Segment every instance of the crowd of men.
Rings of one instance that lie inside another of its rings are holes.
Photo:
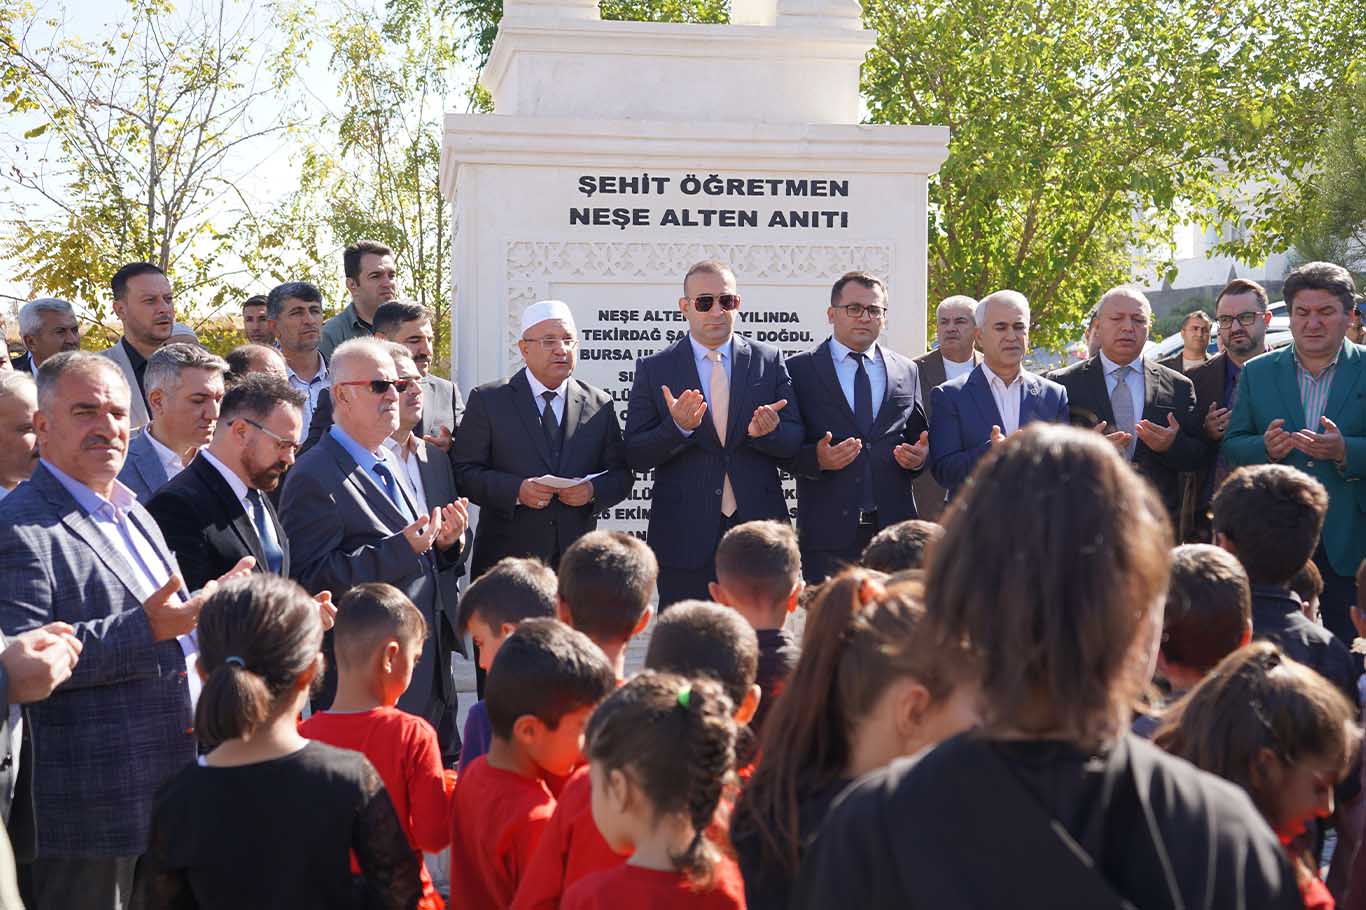
[[[36,907],[115,907],[127,896],[159,783],[196,755],[193,721],[196,610],[219,581],[249,571],[288,575],[318,598],[323,613],[352,586],[380,580],[397,586],[421,609],[432,632],[401,707],[433,723],[448,762],[459,753],[452,654],[464,651],[456,620],[460,582],[509,556],[535,556],[550,566],[647,472],[654,474],[648,541],[659,561],[659,607],[709,595],[718,541],[734,525],[758,519],[789,520],[781,474],[795,475],[803,573],[813,583],[856,561],[877,532],[911,518],[936,518],[991,447],[1032,422],[1072,423],[1099,431],[1158,492],[1185,540],[1208,540],[1210,496],[1234,466],[1279,461],[1315,476],[1330,494],[1329,514],[1315,561],[1326,585],[1320,608],[1327,628],[1350,642],[1355,569],[1366,554],[1366,514],[1358,479],[1366,475],[1366,361],[1348,336],[1356,288],[1345,269],[1321,262],[1298,267],[1283,284],[1294,345],[1264,356],[1268,294],[1253,281],[1234,280],[1218,294],[1215,321],[1224,352],[1165,365],[1144,358],[1153,309],[1138,288],[1117,286],[1099,299],[1091,329],[1095,355],[1045,376],[1024,369],[1032,317],[1026,297],[1014,291],[945,299],[936,310],[938,348],[913,359],[880,342],[893,302],[878,276],[852,271],[832,283],[828,339],[793,358],[736,332],[740,278],[722,261],[699,261],[681,279],[685,337],[637,363],[623,427],[607,393],[575,377],[579,338],[570,306],[542,300],[521,314],[521,369],[468,392],[432,373],[432,312],[401,300],[393,251],[364,240],[343,253],[349,306],[326,322],[319,288],[290,281],[242,304],[247,342],[223,359],[178,336],[172,279],[156,266],[135,262],[111,276],[111,294],[123,335],[100,355],[79,351],[79,323],[70,303],[46,298],[23,306],[19,326],[25,350],[0,377],[0,623],[8,647],[0,657],[0,691],[11,706],[5,740],[9,831]]]

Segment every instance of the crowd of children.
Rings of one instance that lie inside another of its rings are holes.
[[[584,910],[626,908],[989,907],[1028,894],[1069,894],[1028,905],[1256,908],[1366,906],[1366,851],[1360,851],[1361,730],[1356,704],[1362,660],[1312,619],[1311,599],[1323,590],[1309,570],[1327,505],[1319,484],[1296,470],[1269,466],[1236,470],[1213,498],[1214,545],[1167,546],[1172,534],[1159,500],[1095,434],[1043,426],[1016,434],[987,457],[938,525],[910,521],[877,534],[857,565],[805,592],[796,535],[780,522],[741,523],[721,539],[710,602],[686,601],[651,616],[658,565],[648,546],[626,534],[596,530],[576,541],[553,570],[532,559],[505,558],[465,591],[458,621],[478,647],[485,698],[470,709],[458,771],[445,768],[431,725],[396,708],[429,633],[418,610],[387,584],[358,585],[339,601],[335,625],[336,696],[328,708],[298,722],[323,667],[317,605],[292,582],[263,574],[222,586],[199,619],[199,672],[205,681],[194,724],[206,752],[162,788],[138,888],[152,906]],[[450,847],[450,895],[439,894],[421,858]],[[649,627],[643,672],[627,679],[626,646]],[[1023,509],[1041,524],[1023,528],[1010,516]],[[804,605],[800,643],[789,619]],[[1334,868],[1326,883],[1319,871],[1331,852]]]

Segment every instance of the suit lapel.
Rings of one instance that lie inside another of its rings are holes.
[[[1294,432],[1305,428],[1306,419],[1298,383],[1297,366],[1292,344],[1280,356],[1280,362],[1276,371],[1276,382],[1283,400],[1282,412],[1286,422],[1283,428],[1289,432]]]
[[[509,387],[515,408],[536,450],[547,467],[552,472],[557,469],[557,465],[552,465],[539,410],[535,406],[529,381],[524,368],[516,373],[509,382]]]
[[[1104,368],[1098,355],[1090,360],[1084,368],[1086,376],[1084,381],[1091,387],[1091,395],[1097,403],[1096,417],[1100,420],[1105,422],[1109,430],[1114,431],[1115,419]]]
[[[145,427],[139,437],[132,453],[135,466],[150,491],[155,492],[167,479],[159,459],[150,439],[145,437],[148,431]]]
[[[251,555],[256,559],[258,566],[264,567],[268,565],[254,521],[242,505],[236,494],[215,468],[202,458],[196,458],[187,470],[192,471],[208,494],[211,501],[219,505],[233,530]]]
[[[1002,418],[984,374],[983,369],[979,367],[974,369],[965,383],[964,387],[990,425],[1000,427],[1004,430]]]
[[[578,427],[583,418],[586,395],[581,385],[571,377],[566,384],[565,397],[564,424],[564,437],[561,450],[563,460],[564,453],[568,452]]]
[[[898,358],[894,358],[889,351],[878,349],[882,356],[886,379],[884,392],[871,433],[872,438],[876,438],[901,416],[900,411],[893,407],[892,402],[895,394],[915,394],[910,379],[910,371]]]
[[[1019,425],[1022,429],[1030,422],[1036,419],[1038,399],[1041,393],[1042,383],[1038,377],[1022,370],[1022,383]]]
[[[749,372],[752,360],[752,346],[739,335],[733,335],[732,352],[733,362],[729,385],[729,402],[727,436],[727,447],[732,449],[738,446],[748,425],[752,410],[758,406],[761,402],[748,402],[746,393],[749,383]],[[746,410],[750,413],[741,413]]]
[[[855,417],[839,381],[834,365],[828,338],[814,351],[813,362],[816,374],[825,387],[826,399],[837,403],[837,407],[849,421],[851,425],[855,425]]]
[[[1345,342],[1343,351],[1340,355],[1324,412],[1330,419],[1337,423],[1342,409],[1350,399],[1359,381],[1361,372],[1361,361],[1356,348],[1351,342]],[[1313,428],[1317,433],[1322,427]]]
[[[329,433],[323,437],[322,444],[326,445],[344,476],[345,480],[368,506],[381,518],[390,530],[397,531],[407,526],[408,522],[390,498]],[[395,477],[395,484],[402,495],[406,495],[403,482]]]
[[[1166,391],[1167,380],[1158,367],[1150,361],[1142,360],[1144,381],[1143,408],[1140,417],[1165,427],[1166,423],[1165,418],[1158,420],[1152,409],[1159,391]],[[1171,396],[1167,394],[1163,397],[1169,401]]]

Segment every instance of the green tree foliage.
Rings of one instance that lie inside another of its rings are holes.
[[[1294,244],[1297,261],[1327,260],[1341,263],[1359,276],[1366,274],[1366,76],[1357,75],[1341,106],[1335,111],[1321,147],[1321,158],[1305,182],[1305,198],[1286,225],[1287,238]]]
[[[950,156],[932,184],[929,258],[931,298],[1014,287],[1034,302],[1037,342],[1058,345],[1076,336],[1082,315],[1105,287],[1131,278],[1133,250],[1160,247],[1183,209],[1215,224],[1237,220],[1247,226],[1237,252],[1263,254],[1298,185],[1293,178],[1315,160],[1322,128],[1341,96],[1349,62],[1366,44],[1366,8],[1356,0],[1227,0],[1215,6],[1195,0],[865,0],[865,20],[880,36],[863,69],[864,89],[873,122],[945,124],[952,128]]]
[[[290,79],[288,34],[277,21],[269,30],[271,42],[286,53],[262,54],[265,33],[253,6],[220,0],[174,10],[162,0],[130,0],[119,21],[109,24],[102,38],[90,40],[68,34],[62,20],[42,17],[31,5],[7,4],[0,8],[0,71],[6,91],[2,104],[12,122],[32,123],[22,138],[46,143],[15,143],[0,155],[16,201],[15,216],[0,239],[0,256],[18,265],[17,279],[29,281],[35,291],[84,302],[96,323],[108,316],[108,278],[124,262],[152,261],[173,275],[184,315],[193,310],[206,322],[236,292],[232,279],[244,274],[242,255],[260,241],[261,221],[240,193],[238,156],[251,145],[290,127],[286,116],[260,117],[260,100],[271,95],[271,111],[279,112],[278,96]]]

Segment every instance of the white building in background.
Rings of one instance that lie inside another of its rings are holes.
[[[1173,312],[1192,309],[1198,301],[1213,301],[1219,290],[1232,278],[1243,278],[1256,281],[1266,287],[1272,299],[1276,299],[1285,274],[1289,269],[1292,252],[1274,254],[1262,263],[1249,264],[1224,255],[1211,254],[1218,244],[1235,238],[1239,227],[1227,224],[1220,227],[1204,228],[1196,224],[1183,224],[1175,230],[1171,239],[1177,272],[1174,280],[1166,281],[1151,263],[1139,269],[1140,285],[1153,303],[1154,310],[1159,317]]]

